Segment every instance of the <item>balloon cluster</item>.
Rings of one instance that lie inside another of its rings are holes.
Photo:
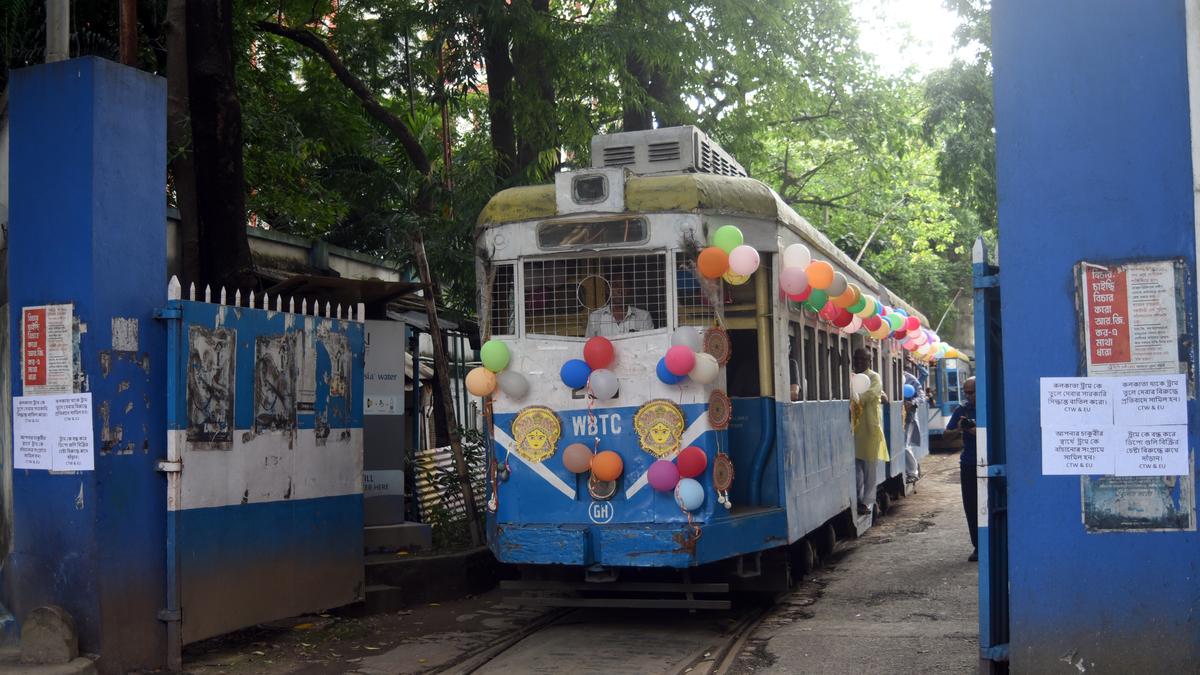
[[[569,359],[560,370],[560,376],[563,382],[572,389],[587,387],[597,400],[608,401],[617,395],[620,383],[614,372],[609,369],[615,359],[615,349],[610,339],[600,336],[594,336],[585,343],[583,351],[584,359]]]
[[[511,359],[511,353],[507,344],[497,339],[489,339],[481,349],[482,366],[472,369],[467,375],[465,383],[468,391],[474,396],[487,397],[493,394],[497,388],[515,400],[523,399],[529,392],[529,381],[520,373],[507,369]]]
[[[681,326],[674,331],[671,340],[671,345],[656,366],[656,373],[661,382],[669,385],[682,383],[686,377],[699,384],[710,384],[716,380],[719,374],[720,365],[715,357],[703,351],[701,334],[696,328],[689,326]]]
[[[565,448],[563,454],[563,463],[565,468],[572,473],[581,474],[590,471],[597,480],[604,481],[613,481],[620,477],[623,471],[623,461],[618,453],[608,450],[595,453],[586,445],[582,443],[572,443]]]
[[[759,253],[753,247],[744,244],[744,235],[738,227],[731,225],[725,225],[715,230],[711,237],[710,246],[700,252],[697,263],[698,270],[703,277],[710,279],[721,278],[732,285],[742,285],[757,270],[760,264]]]
[[[678,506],[687,511],[694,511],[702,506],[704,499],[704,491],[702,485],[695,479],[704,473],[708,463],[707,456],[702,448],[690,446],[681,450],[675,460],[661,459],[654,462],[650,467],[647,474],[648,482],[654,490],[661,492],[673,492]]]

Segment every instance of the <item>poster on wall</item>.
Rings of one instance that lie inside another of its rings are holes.
[[[365,329],[364,415],[401,415],[404,411],[406,343],[406,324],[393,321],[367,321]]]
[[[193,324],[188,331],[189,352],[187,368],[187,401],[188,419],[187,440],[210,449],[227,449],[231,446],[235,424],[234,412],[235,392],[235,360],[237,331],[229,328],[211,329]]]
[[[13,396],[13,465],[15,469],[26,469],[70,472],[94,470],[94,442],[91,393],[43,396]]]
[[[1178,422],[1181,401],[1167,401],[1161,410],[1140,410],[1136,399],[1152,388],[1151,398],[1158,397],[1161,386],[1139,376],[1189,374],[1190,349],[1179,337],[1188,324],[1185,301],[1187,266],[1182,259],[1109,264],[1082,261],[1076,269],[1079,330],[1084,354],[1081,373],[1089,378],[1122,377],[1113,397],[1114,409],[1112,444],[1114,466],[1106,475],[1081,475],[1082,520],[1087,532],[1138,531],[1195,531],[1196,524],[1193,462],[1180,435],[1186,438],[1186,414],[1180,427],[1163,426],[1163,422]],[[1186,386],[1186,395],[1175,387],[1175,397],[1195,398],[1195,381],[1188,377],[1171,379]]]
[[[75,388],[76,370],[73,319],[73,305],[69,304],[22,307],[22,342],[21,353],[23,393],[27,396],[74,393]]]

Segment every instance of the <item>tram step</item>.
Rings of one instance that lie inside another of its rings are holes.
[[[730,592],[730,583],[675,583],[635,582],[606,582],[602,583],[557,581],[511,580],[500,581],[500,589],[507,590],[559,592],[568,591],[597,591],[663,593],[698,593],[721,594]]]
[[[689,609],[730,609],[732,605],[731,600],[702,600],[682,598],[663,599],[657,598],[591,598],[540,596],[506,596],[505,601],[512,604],[557,607],[591,607],[624,608]]]

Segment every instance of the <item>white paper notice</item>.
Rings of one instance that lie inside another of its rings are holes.
[[[94,470],[94,439],[92,421],[92,393],[13,398],[14,422],[14,468],[66,471],[79,471]]]
[[[1042,475],[1105,475],[1114,473],[1116,459],[1112,446],[1113,426],[1099,426],[1091,428],[1044,427],[1042,429]]]
[[[1137,427],[1116,427],[1113,431],[1113,438],[1116,451],[1116,476],[1188,476],[1187,426],[1142,426]]]
[[[1041,427],[1051,427],[1113,425],[1113,381],[1105,378],[1041,378],[1040,383],[1041,398]]]
[[[1115,424],[1130,426],[1187,425],[1187,411],[1186,406],[1187,394],[1185,377],[1181,375],[1149,376],[1116,378],[1116,388],[1114,392]]]

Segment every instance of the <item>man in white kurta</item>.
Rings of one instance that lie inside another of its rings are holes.
[[[654,326],[653,319],[648,311],[628,304],[628,295],[623,281],[615,279],[610,282],[609,302],[605,307],[591,312],[588,318],[585,337],[612,337],[645,330],[652,330]]]

